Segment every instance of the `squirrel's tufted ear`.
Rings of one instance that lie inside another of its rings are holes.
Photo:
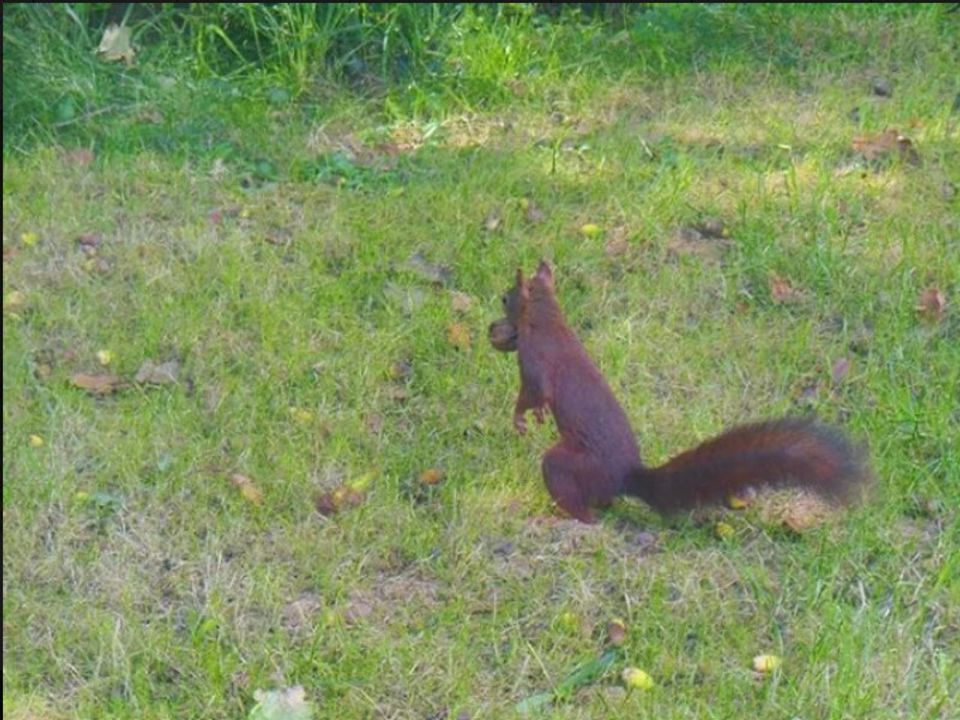
[[[537,273],[537,278],[544,282],[548,286],[552,288],[553,286],[553,275],[551,267],[547,261],[542,260],[539,265]]]

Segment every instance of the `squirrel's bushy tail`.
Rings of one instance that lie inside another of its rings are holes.
[[[799,419],[784,419],[737,427],[679,455],[658,468],[641,468],[630,473],[624,484],[624,493],[639,497],[660,513],[666,514],[721,502],[750,488],[756,489],[792,485],[813,491],[832,501],[847,503],[857,500],[871,478],[862,449],[856,447],[840,432],[811,420]]]

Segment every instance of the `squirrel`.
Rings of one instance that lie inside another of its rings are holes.
[[[506,316],[490,325],[488,337],[495,350],[518,353],[521,383],[512,423],[521,435],[527,431],[526,414],[530,410],[541,424],[548,408],[554,417],[561,440],[543,455],[542,472],[548,491],[558,506],[578,521],[596,523],[594,508],[608,507],[621,494],[638,497],[663,516],[750,494],[760,488],[790,485],[812,490],[826,499],[842,503],[852,502],[871,477],[862,452],[837,430],[808,419],[783,419],[738,426],[675,457],[660,467],[650,468],[641,463],[636,438],[625,412],[574,332],[568,327],[557,300],[551,267],[544,260],[529,281],[518,268],[515,285],[501,298]]]

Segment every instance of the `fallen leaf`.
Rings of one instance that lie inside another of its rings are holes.
[[[299,424],[306,425],[312,422],[314,418],[314,414],[308,410],[297,407],[289,407],[288,411],[292,419]]]
[[[111,364],[114,356],[111,350],[99,350],[96,354],[97,359],[98,363],[102,366],[107,366]]]
[[[38,242],[39,238],[38,234],[35,232],[30,231],[20,234],[20,240],[23,245],[27,247],[32,247]]]
[[[310,720],[313,716],[313,709],[307,701],[303,687],[298,686],[277,690],[256,690],[253,698],[258,702],[251,710],[247,720]]]
[[[438,484],[444,478],[445,474],[442,470],[436,468],[432,468],[422,472],[419,477],[420,484],[431,486]]]
[[[715,524],[714,531],[717,538],[725,541],[735,536],[735,529],[730,524],[721,521]]]
[[[330,516],[338,513],[344,509],[360,505],[364,499],[364,493],[356,490],[347,485],[343,485],[333,490],[317,495],[314,500],[316,509],[321,515]]]
[[[471,339],[469,329],[464,325],[460,323],[454,323],[448,326],[448,342],[455,347],[463,351],[469,350],[471,346]]]
[[[771,654],[764,654],[753,657],[753,668],[756,672],[763,673],[769,673],[778,668],[782,665],[782,660],[779,656]]]
[[[502,212],[500,209],[494,209],[488,213],[484,220],[484,227],[487,232],[497,232],[502,226],[503,221]]]
[[[99,247],[102,241],[102,235],[99,233],[86,233],[77,237],[77,242],[81,249],[87,252],[89,252]]]
[[[175,360],[171,360],[160,364],[156,364],[151,360],[147,359],[142,364],[136,375],[135,379],[138,384],[165,385],[173,384],[177,383],[179,371],[179,361]]]
[[[258,506],[262,504],[263,500],[263,496],[261,491],[248,476],[238,473],[234,473],[230,475],[230,482],[239,489],[242,497],[253,504]]]
[[[594,238],[599,236],[604,232],[600,225],[593,223],[584,223],[579,229],[579,233],[586,238]]]
[[[93,151],[87,148],[78,148],[65,152],[62,157],[66,163],[80,167],[86,167],[93,163],[95,157]]]
[[[608,623],[606,628],[608,641],[611,645],[617,647],[621,646],[625,643],[627,629],[623,619],[615,618]]]
[[[944,293],[938,288],[932,287],[926,290],[921,294],[919,303],[916,308],[923,318],[929,321],[938,322],[942,321],[945,315],[947,304],[947,299]]]
[[[420,252],[416,252],[405,262],[405,267],[429,282],[445,286],[449,284],[452,279],[452,272],[450,268],[439,264],[432,263],[425,258]]]
[[[98,374],[76,373],[71,378],[71,383],[76,387],[95,395],[107,395],[130,386],[129,383],[119,376],[111,374]]]
[[[389,377],[394,380],[401,381],[408,381],[412,378],[413,372],[413,366],[411,361],[407,359],[404,359],[391,364],[389,371]]]
[[[840,384],[849,372],[850,366],[850,361],[845,358],[839,358],[834,364],[832,368],[832,376],[834,384]]]
[[[921,160],[910,139],[895,129],[889,129],[879,135],[854,137],[851,144],[854,151],[858,152],[868,161],[875,161],[887,156],[895,150],[899,150],[901,158],[907,162],[916,165],[920,164]]]
[[[135,54],[131,44],[131,29],[127,26],[119,26],[115,23],[111,23],[105,30],[96,53],[109,61],[123,61],[129,66],[133,64]]]
[[[606,243],[604,249],[606,255],[612,258],[626,254],[630,248],[628,237],[630,232],[625,224],[621,223],[613,227],[610,232]]]
[[[473,301],[471,297],[465,293],[457,291],[454,291],[451,295],[451,303],[453,311],[460,314],[464,314],[470,311],[473,304]]]
[[[726,501],[728,506],[732,509],[744,509],[752,505],[756,498],[757,492],[755,488],[751,486],[735,493],[728,494]]]
[[[42,437],[35,434],[31,434],[28,439],[29,444],[31,447],[38,448],[44,446],[44,441]]]
[[[775,302],[780,303],[796,302],[802,299],[802,293],[796,289],[784,278],[775,273],[769,277],[769,286],[771,297]]]
[[[629,689],[651,690],[654,686],[653,679],[644,671],[634,667],[627,667],[622,672],[621,677],[625,686]]]

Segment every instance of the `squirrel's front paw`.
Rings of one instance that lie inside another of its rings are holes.
[[[533,409],[533,413],[538,423],[539,424],[543,424],[545,420],[545,416],[544,407],[540,406],[542,407],[537,407]]]
[[[526,419],[524,413],[516,413],[514,416],[513,423],[516,430],[520,435],[524,435],[527,431],[527,424]]]

